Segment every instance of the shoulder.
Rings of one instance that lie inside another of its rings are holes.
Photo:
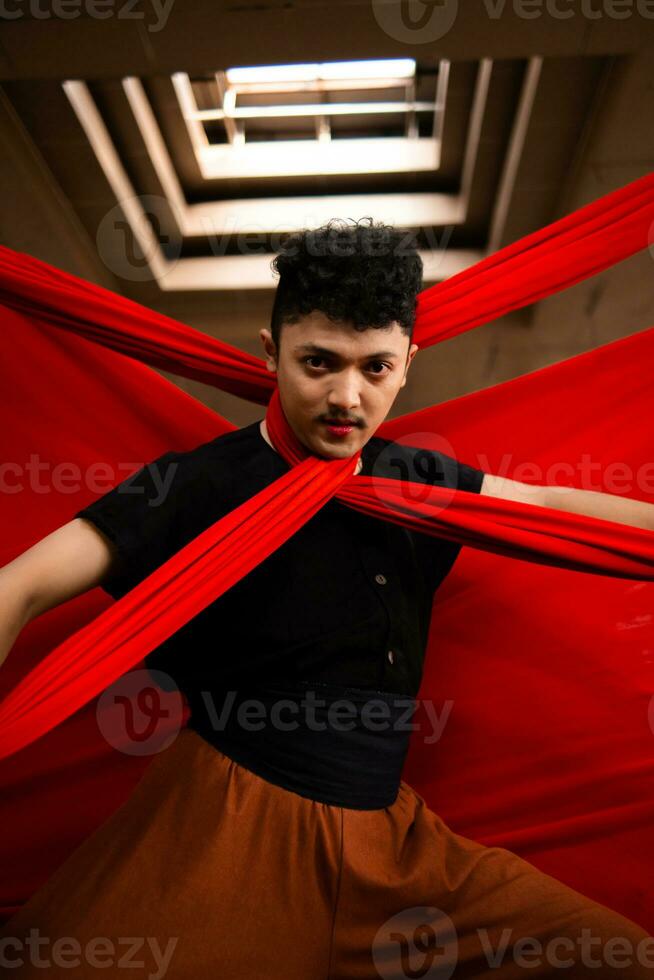
[[[189,450],[174,452],[173,455],[190,463],[197,461],[200,462],[212,459],[236,459],[249,458],[260,449],[262,440],[258,421],[244,427],[234,429],[219,435]]]
[[[230,481],[234,474],[260,456],[264,442],[259,430],[259,421],[249,425],[223,433],[188,450],[166,452],[151,464],[163,462],[176,464],[179,475],[182,481],[207,479],[211,482],[225,483]]]
[[[443,486],[454,489],[462,489],[478,493],[484,476],[484,472],[444,452],[385,439],[374,435],[362,449],[363,468],[362,473],[366,475],[383,477],[417,483]]]
[[[72,515],[94,523],[114,544],[118,557],[115,571],[103,585],[104,590],[117,599],[211,524],[233,509],[243,483],[242,473],[247,463],[257,456],[262,437],[257,441],[258,423],[222,434],[189,450],[168,450]]]
[[[229,499],[232,485],[246,461],[250,461],[257,447],[256,424],[224,433],[193,448],[184,450],[168,450],[141,466],[107,492],[98,497],[74,515],[90,518],[102,516],[139,526],[143,522],[154,524],[182,511],[197,513]]]
[[[363,448],[364,470],[369,475],[400,479],[410,479],[414,482],[434,482],[443,468],[444,461],[453,459],[440,453],[420,447],[373,436]]]

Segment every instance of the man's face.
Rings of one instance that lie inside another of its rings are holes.
[[[294,433],[313,454],[328,458],[343,458],[353,455],[368,441],[386,417],[400,389],[405,383],[409,365],[418,349],[395,321],[387,327],[357,331],[346,321],[331,322],[323,312],[315,311],[296,322],[282,325],[278,352],[268,329],[261,329],[260,334],[266,355],[267,368],[276,373],[282,407]],[[340,422],[342,426],[328,425],[329,421]]]

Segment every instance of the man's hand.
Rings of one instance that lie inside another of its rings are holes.
[[[486,473],[482,482],[480,493],[498,498],[536,505],[584,515],[654,531],[654,504],[612,494],[566,487],[542,485],[531,485]]]

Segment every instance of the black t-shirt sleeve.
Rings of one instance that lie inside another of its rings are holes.
[[[485,472],[471,465],[439,451],[380,440],[371,440],[370,472],[374,476],[389,477],[405,483],[425,484],[479,493]]]
[[[485,475],[485,471],[480,470],[466,463],[458,461],[452,461],[456,463],[456,489],[460,489],[465,491],[479,493]]]
[[[451,570],[463,546],[459,543],[431,537],[430,546],[425,549],[425,572],[432,594],[436,591]],[[485,472],[445,454],[438,452],[437,456],[444,473],[444,481],[437,483],[453,489],[476,493],[480,492]]]
[[[471,465],[439,451],[380,440],[375,440],[371,448],[373,455],[371,473],[410,483],[425,484],[476,493],[480,492],[485,472]],[[413,532],[417,557],[422,570],[423,581],[432,596],[453,566],[462,546],[458,543],[422,532]],[[407,489],[408,499],[412,499],[413,492]]]
[[[413,459],[413,480],[422,483],[432,483],[437,486],[442,486],[452,489],[479,493],[485,473],[483,471],[442,452],[422,449],[414,450]]]
[[[73,517],[85,519],[95,525],[115,546],[118,558],[116,565],[100,586],[115,599],[120,598],[167,560],[201,531],[193,525],[205,503],[207,479],[192,452],[169,451],[148,463],[109,491],[77,512]]]

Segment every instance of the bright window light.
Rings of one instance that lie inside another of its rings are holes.
[[[391,59],[385,60],[351,61],[322,63],[229,68],[226,72],[227,81],[231,84],[241,84],[280,81],[301,81],[308,82],[325,80],[369,79],[382,77],[403,78],[411,78],[415,76],[416,64],[413,59]]]

